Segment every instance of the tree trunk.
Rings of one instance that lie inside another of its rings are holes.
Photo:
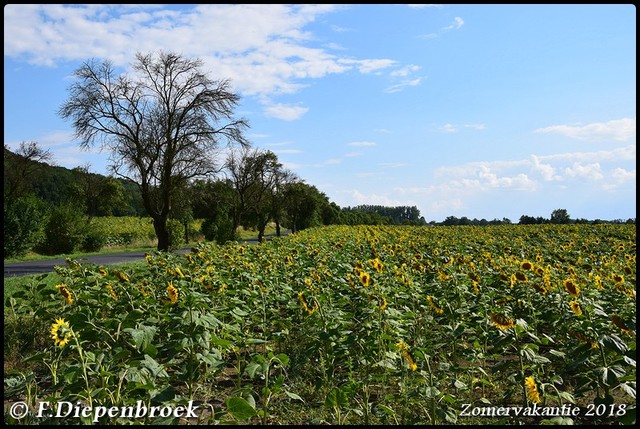
[[[167,216],[154,216],[153,219],[154,228],[156,235],[158,239],[157,250],[160,251],[169,251],[169,232],[167,228]]]
[[[262,220],[259,220],[258,223],[258,242],[262,243],[264,239],[264,234],[267,222]]]

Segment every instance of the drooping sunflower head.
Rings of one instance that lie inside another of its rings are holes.
[[[525,386],[527,394],[528,399],[533,402],[537,404],[541,402],[535,381],[533,377],[531,376],[525,378]]]
[[[629,334],[632,332],[632,329],[627,326],[623,318],[616,314],[615,314],[611,316],[611,318],[612,324],[618,328],[623,332]]]
[[[613,281],[616,283],[620,283],[624,282],[624,278],[623,276],[618,274],[614,274],[612,277]]]
[[[69,304],[73,303],[73,299],[71,293],[68,288],[66,284],[62,283],[57,285],[56,286],[60,293],[65,299],[68,304]]]
[[[495,326],[502,330],[506,330],[515,327],[515,323],[510,319],[506,317],[496,314],[497,313],[492,313],[490,317]]]
[[[115,272],[117,276],[121,281],[125,282],[129,282],[130,280],[127,274],[119,270]]]
[[[526,282],[527,280],[527,278],[525,274],[519,271],[515,273],[515,279],[519,282]]]
[[[362,270],[359,274],[359,278],[362,285],[365,286],[365,287],[370,285],[371,284],[371,280],[370,276],[367,272],[363,271]]]
[[[579,288],[572,280],[568,279],[564,281],[563,286],[565,290],[569,295],[574,296],[578,296],[580,292]]]
[[[167,294],[169,297],[171,303],[173,304],[177,303],[179,295],[179,290],[175,287],[174,287],[172,283],[169,283],[167,287]]]
[[[61,348],[65,346],[71,339],[73,335],[73,333],[68,322],[61,318],[59,318],[52,324],[50,332],[55,345]]]
[[[575,315],[580,316],[582,315],[582,310],[580,304],[576,301],[571,301],[570,304],[571,309]]]

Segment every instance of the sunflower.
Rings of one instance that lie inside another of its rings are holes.
[[[533,264],[529,261],[525,259],[525,261],[524,259],[520,265],[520,268],[525,271],[528,271],[533,270]]]
[[[56,285],[60,293],[65,299],[68,304],[72,304],[73,300],[71,293],[67,287],[67,285],[63,283],[64,284],[60,284]]]
[[[582,310],[580,304],[576,301],[571,301],[570,304],[571,309],[575,315],[580,316],[582,315]]]
[[[303,306],[304,310],[309,314],[311,315],[312,314],[319,309],[319,305],[317,300],[313,297],[311,297],[311,302],[312,300],[313,304],[311,307],[304,296],[304,292],[299,292],[298,296],[299,300]]]
[[[613,276],[612,274],[612,278],[615,283],[620,283],[624,282],[624,278],[623,276],[618,274],[614,274]]]
[[[169,283],[167,289],[167,293],[172,304],[173,304],[177,303],[179,295],[179,293],[178,289],[174,287],[172,283]]]
[[[116,300],[118,299],[117,295],[114,290],[111,284],[107,283],[106,286],[105,286],[108,291],[114,300]]]
[[[515,278],[518,282],[527,282],[527,278],[525,274],[519,271],[514,274]]]
[[[371,266],[379,273],[381,273],[383,269],[383,265],[380,260],[379,258],[375,258],[368,261]]]
[[[506,330],[515,327],[515,323],[510,319],[495,313],[492,313],[490,317],[495,326],[502,330]]]
[[[359,274],[359,279],[363,286],[368,286],[371,284],[371,280],[370,276],[367,272],[363,271],[362,270]]]
[[[408,350],[408,345],[402,341],[401,341],[396,344],[396,346],[402,353],[407,361],[409,368],[413,371],[417,370],[417,365],[410,354]]]
[[[571,280],[568,279],[564,281],[563,286],[565,290],[569,295],[574,296],[578,296],[580,292],[580,290],[578,286],[571,281]]]
[[[444,310],[443,309],[438,307],[433,301],[433,298],[429,295],[427,295],[426,298],[427,302],[428,302],[430,307],[438,314],[443,314]]]
[[[73,333],[68,322],[67,323],[63,318],[58,319],[52,324],[50,332],[55,345],[62,348],[69,342],[73,335]]]
[[[624,320],[619,315],[615,315],[615,314],[611,316],[611,320],[614,326],[618,327],[622,332],[629,334],[633,331],[626,325]]]
[[[175,271],[176,271],[178,275],[182,278],[186,277],[185,276],[180,267],[176,267]]]
[[[116,274],[120,280],[125,282],[129,282],[130,280],[127,274],[121,271],[116,271]]]
[[[575,337],[585,344],[589,344],[592,349],[598,349],[599,347],[596,341],[584,334],[580,332],[576,331],[577,332],[574,332]]]
[[[537,404],[541,402],[535,381],[533,377],[531,376],[525,378],[525,386],[527,394],[528,399]]]
[[[388,304],[386,298],[383,296],[381,296],[380,310],[383,311],[384,311]]]

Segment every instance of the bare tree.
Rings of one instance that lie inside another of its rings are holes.
[[[132,75],[117,75],[110,61],[97,62],[91,59],[75,71],[76,82],[70,87],[70,98],[61,106],[59,113],[62,118],[72,120],[82,147],[87,148],[97,144],[111,152],[111,168],[114,173],[138,184],[146,211],[152,217],[158,241],[157,250],[169,250],[169,236],[167,224],[172,202],[186,180],[196,177],[203,177],[216,172],[215,157],[221,141],[249,146],[242,132],[249,124],[243,119],[235,119],[232,112],[239,102],[239,96],[231,91],[229,80],[213,80],[202,71],[202,61],[187,59],[176,53],[161,52],[157,55],[137,53]]]

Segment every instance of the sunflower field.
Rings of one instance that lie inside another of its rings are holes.
[[[23,339],[23,365],[5,372],[5,423],[22,424],[230,424],[635,424],[636,384],[636,225],[512,225],[444,227],[414,226],[329,226],[310,229],[255,245],[198,243],[188,254],[151,252],[139,267],[125,270],[70,261],[56,270],[61,280],[55,288],[38,281],[11,296],[5,304],[5,331],[31,322],[34,333]],[[18,400],[30,410],[17,418],[6,409]],[[197,411],[187,416],[166,411],[188,406]],[[114,413],[83,412],[100,407],[112,408]],[[133,415],[140,407],[158,412]]]

